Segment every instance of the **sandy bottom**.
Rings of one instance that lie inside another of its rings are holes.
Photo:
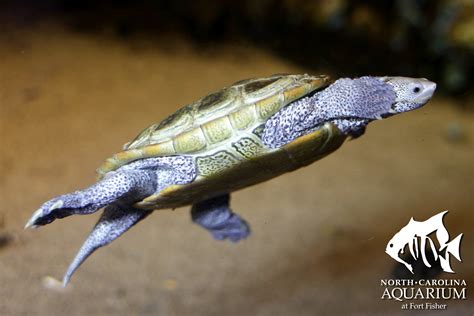
[[[363,138],[348,142],[339,150],[316,164],[266,183],[233,194],[233,208],[252,224],[252,237],[238,244],[213,241],[207,233],[191,223],[188,209],[157,212],[108,247],[97,252],[79,270],[65,290],[60,289],[52,277],[59,280],[99,215],[63,219],[36,231],[24,231],[23,226],[33,211],[52,196],[82,188],[94,182],[96,167],[146,126],[163,118],[184,104],[240,79],[285,72],[301,73],[307,71],[253,48],[220,47],[203,52],[171,38],[163,38],[156,43],[145,39],[124,40],[77,33],[47,27],[27,32],[19,31],[0,35],[0,201],[0,315],[363,315],[367,314],[406,315],[399,302],[381,300],[380,280],[391,277],[396,263],[384,253],[386,243],[412,216],[421,221],[443,210],[450,210],[444,221],[452,237],[463,232],[462,263],[453,260],[454,276],[474,285],[473,195],[474,191],[474,115],[455,105],[456,100],[437,98],[421,110],[371,124]],[[466,301],[448,301],[448,315],[468,315],[474,310],[471,290]],[[439,278],[453,277],[442,273]]]

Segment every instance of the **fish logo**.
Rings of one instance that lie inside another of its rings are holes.
[[[400,256],[407,245],[411,254],[415,260],[419,260],[420,254],[424,264],[431,269],[431,265],[428,260],[425,252],[427,246],[431,247],[433,255],[435,261],[439,260],[442,270],[449,273],[454,273],[450,264],[450,255],[454,256],[457,260],[461,262],[460,251],[460,243],[463,235],[462,233],[452,240],[448,242],[449,238],[449,234],[443,223],[443,217],[448,212],[447,210],[431,217],[425,221],[417,221],[411,218],[408,224],[392,237],[386,247],[386,253],[395,260],[403,264],[413,274],[414,274],[412,265],[403,260]],[[429,236],[434,232],[439,246],[438,248]]]

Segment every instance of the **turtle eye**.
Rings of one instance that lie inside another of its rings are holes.
[[[418,87],[414,87],[413,90],[413,92],[416,94],[420,92],[421,90],[421,88],[417,86]]]

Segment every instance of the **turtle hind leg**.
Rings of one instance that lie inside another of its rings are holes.
[[[233,242],[237,242],[242,239],[246,238],[250,233],[250,228],[246,221],[232,211],[229,205],[230,195],[227,194],[199,202],[193,205],[191,211],[192,221],[201,226],[210,232],[214,239],[221,240],[228,239]]]
[[[153,193],[156,189],[157,182],[156,177],[156,172],[149,170],[125,170],[111,173],[111,174],[99,182],[81,191],[76,191],[72,193],[59,196],[43,204],[32,216],[24,228],[32,227],[33,228],[50,223],[56,219],[61,218],[75,214],[89,214],[95,212],[101,208],[114,202],[120,199],[124,203],[128,198],[131,202],[139,200]]]
[[[152,211],[141,210],[129,206],[127,207],[116,205],[111,205],[106,207],[101,217],[73,260],[63,278],[63,285],[66,286],[73,274],[84,261],[97,249],[108,244],[117,238],[141,220],[148,216]]]

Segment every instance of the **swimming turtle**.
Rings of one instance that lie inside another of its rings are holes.
[[[98,248],[110,243],[154,210],[192,205],[191,219],[209,231],[215,239],[228,239],[235,242],[248,236],[250,232],[248,224],[229,208],[229,193],[272,178],[307,165],[329,154],[341,146],[346,138],[356,138],[362,135],[368,122],[422,107],[432,96],[437,85],[427,80],[403,77],[377,77],[343,78],[333,82],[325,75],[305,75],[280,75],[240,81],[182,108],[164,120],[147,128],[132,141],[124,145],[123,150],[109,158],[98,170],[98,182],[83,190],[59,196],[45,203],[34,213],[25,227],[36,227],[73,214],[90,214],[105,206],[103,214],[69,267],[63,279],[64,286],[82,262]]]

